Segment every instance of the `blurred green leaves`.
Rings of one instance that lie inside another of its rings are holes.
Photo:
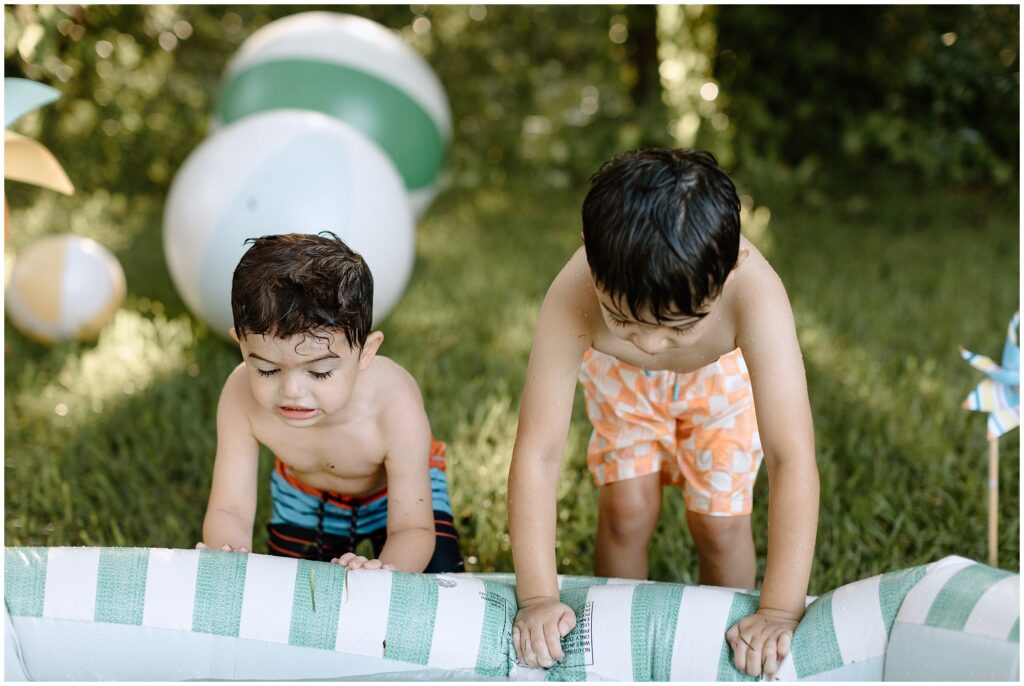
[[[807,161],[816,167],[842,164],[848,172],[873,173],[899,168],[930,181],[1017,184],[1019,140],[1019,7],[1009,5],[901,6],[737,6],[718,9],[718,49],[715,72],[729,101],[724,109],[735,127],[734,148],[740,164],[760,159],[795,167]]]
[[[587,177],[612,153],[641,144],[669,143],[661,101],[646,99],[656,112],[642,121],[659,121],[660,131],[636,124],[635,91],[640,79],[650,91],[652,65],[637,62],[641,33],[630,34],[631,23],[643,25],[644,46],[654,41],[650,7],[576,6],[392,5],[329,8],[366,16],[396,31],[427,58],[448,90],[455,131],[447,168],[449,181],[459,186],[499,183],[518,170],[538,170],[557,188]],[[8,76],[21,76],[53,85],[63,92],[61,100],[18,125],[22,131],[49,145],[83,193],[99,189],[163,194],[188,153],[207,136],[221,76],[230,57],[247,36],[276,18],[324,6],[78,5],[35,6],[5,6],[5,68]],[[16,187],[15,194],[36,192]]]

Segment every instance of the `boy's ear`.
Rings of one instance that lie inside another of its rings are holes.
[[[745,248],[741,248],[738,253],[737,262],[727,276],[725,283],[727,283],[731,280],[742,263],[749,255],[749,250]]]
[[[229,333],[231,337],[236,343],[240,343],[236,330],[234,326],[233,326],[229,329]]]
[[[368,368],[382,343],[384,337],[382,331],[373,331],[367,337],[360,354],[359,366],[360,370],[364,370]]]

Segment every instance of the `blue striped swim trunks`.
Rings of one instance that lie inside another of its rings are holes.
[[[298,481],[287,466],[278,458],[271,476],[272,513],[268,526],[270,554],[328,560],[354,550],[360,541],[369,539],[378,555],[386,539],[388,498],[386,486],[371,494],[354,496],[319,490]],[[432,441],[429,473],[436,533],[435,558],[440,555],[446,560],[444,571],[460,571],[462,567],[461,555],[458,550],[458,538],[454,527],[445,469],[445,443]]]

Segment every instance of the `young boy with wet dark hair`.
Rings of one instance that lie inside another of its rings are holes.
[[[604,577],[647,578],[648,545],[659,517],[663,485],[682,488],[689,528],[698,551],[700,583],[752,589],[757,579],[750,518],[753,486],[763,456],[767,464],[770,488],[768,553],[758,612],[724,630],[737,668],[751,675],[772,675],[789,650],[794,629],[803,614],[816,535],[819,489],[812,425],[803,364],[790,304],[781,281],[762,254],[740,234],[739,203],[733,183],[706,151],[654,149],[631,152],[610,161],[595,174],[583,205],[583,245],[555,278],[541,307],[529,362],[509,480],[509,517],[519,605],[512,636],[519,657],[528,665],[549,667],[564,655],[559,642],[576,624],[573,610],[559,601],[555,555],[556,487],[577,381],[581,382],[593,431],[588,450],[588,466],[600,492],[594,571]]]
[[[251,550],[256,507],[259,445],[264,445],[276,456],[271,481],[272,508],[268,544],[270,554],[337,562],[351,568],[441,572],[462,571],[463,563],[453,523],[445,473],[445,444],[433,439],[418,386],[408,372],[378,353],[384,334],[372,330],[373,279],[365,260],[332,234],[286,234],[254,239],[235,270],[232,285],[233,335],[244,357],[225,382],[217,412],[217,447],[211,490],[200,547],[243,552]],[[376,558],[368,560],[354,551],[363,539],[370,539]]]

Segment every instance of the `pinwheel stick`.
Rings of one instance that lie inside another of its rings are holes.
[[[998,466],[999,461],[998,446],[998,437],[990,437],[989,442],[989,480],[988,539],[989,565],[997,567],[997,543],[998,513],[998,477],[999,473]]]

